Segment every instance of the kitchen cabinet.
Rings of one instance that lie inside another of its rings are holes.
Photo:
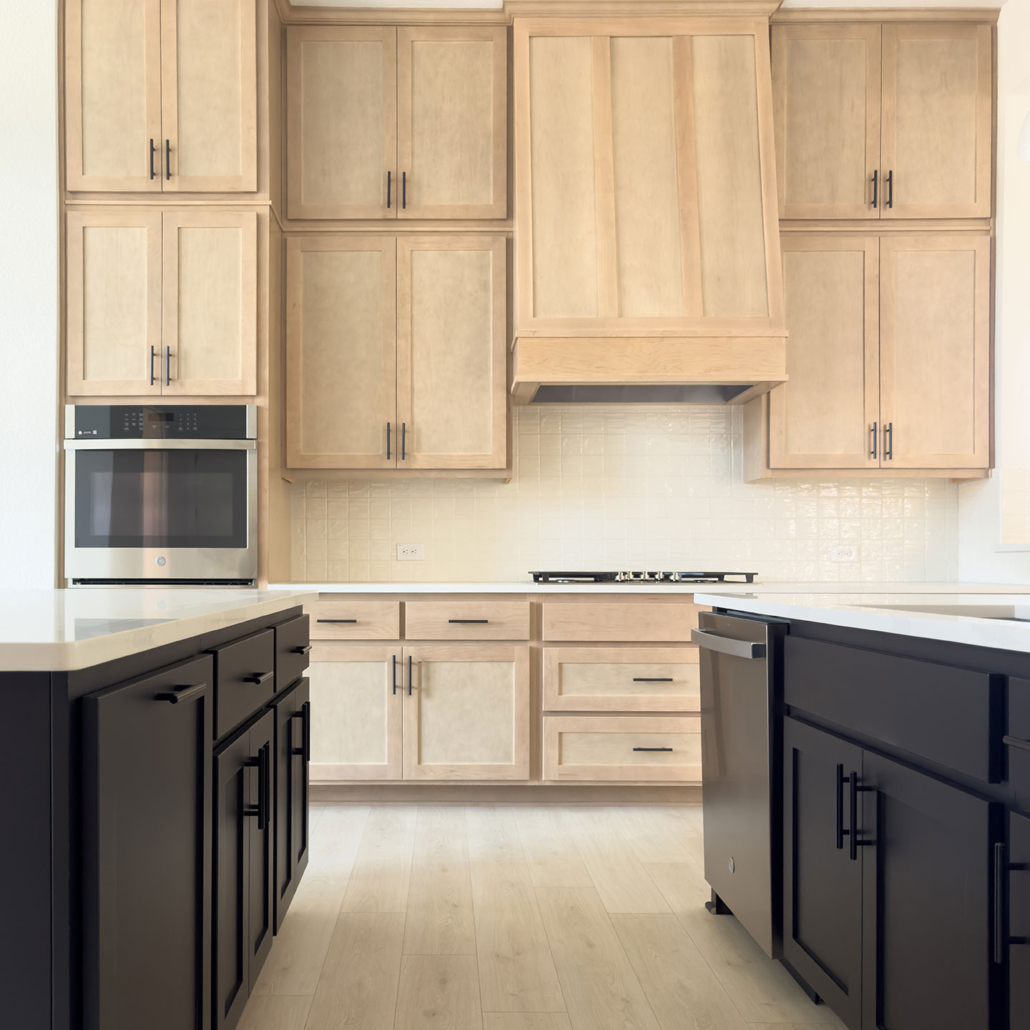
[[[162,211],[117,208],[71,210],[66,214],[67,326],[66,390],[69,396],[165,396],[248,395],[256,394],[257,342],[258,215],[255,211],[214,210]]]
[[[746,480],[781,470],[829,469],[842,470],[910,470],[961,476],[964,470],[987,470],[991,463],[990,361],[991,241],[986,233],[857,234],[784,232],[783,247],[787,324],[790,335],[787,382],[747,406],[744,432],[759,454],[757,466],[746,469]]]
[[[214,957],[213,968],[214,1030],[231,1030],[238,1021],[271,946],[274,930],[274,827],[273,778],[275,719],[273,711],[267,711],[217,750],[214,757]]]
[[[408,678],[404,695],[403,771],[405,780],[527,780],[529,776],[529,647],[477,644],[406,647],[403,654]]]
[[[400,779],[402,771],[402,730],[403,650],[400,644],[369,645],[317,642],[312,648],[309,672],[311,700],[318,717],[311,729],[311,777],[317,781],[390,780]]]
[[[288,239],[287,290],[287,459],[290,467],[356,469],[503,469],[507,463],[506,274],[506,240],[497,236],[398,237],[332,236]]]
[[[1009,873],[1009,911],[1008,915],[1009,963],[1010,1026],[1014,1028],[1030,1025],[1030,818],[1011,811],[1009,815],[1009,840],[1007,858]]]
[[[515,19],[515,105],[518,334],[546,336],[782,336],[781,290],[766,22],[746,19],[665,19]]]
[[[783,219],[922,218],[988,218],[992,210],[993,61],[992,27],[985,22],[785,23],[772,26],[772,70],[778,164],[779,211]]]
[[[507,210],[507,29],[499,26],[463,27],[290,26],[287,33],[288,216],[292,219],[476,219],[505,217]]]
[[[83,699],[83,779],[83,1026],[89,1030],[133,1030],[146,1026],[158,1030],[206,1030],[210,1027],[211,871],[211,738],[214,685],[212,659],[204,655],[104,689]]]
[[[271,706],[275,714],[274,785],[274,930],[278,933],[309,861],[309,773],[312,720],[309,681],[305,677],[285,692],[277,695]]]
[[[254,192],[257,187],[257,142],[256,5],[254,0],[224,0],[216,5],[204,0],[130,0],[116,5],[99,0],[69,0],[65,13],[66,182],[69,190],[108,192]]]

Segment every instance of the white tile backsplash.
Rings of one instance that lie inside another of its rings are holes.
[[[742,479],[742,412],[738,406],[655,406],[516,407],[513,424],[515,473],[511,483],[488,480],[431,479],[384,482],[310,480],[293,485],[292,570],[295,581],[412,582],[520,580],[532,569],[657,568],[757,571],[765,581],[936,581],[957,579],[958,488],[947,479],[843,479],[827,477],[745,484]],[[829,550],[837,543],[857,545],[858,561],[832,564]],[[424,544],[424,561],[396,561],[398,543]]]

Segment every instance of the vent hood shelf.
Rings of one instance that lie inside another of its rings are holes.
[[[516,307],[513,394],[516,403],[666,399],[742,403],[786,380],[786,345],[776,193],[768,18],[715,16],[701,18],[515,19],[515,204]]]

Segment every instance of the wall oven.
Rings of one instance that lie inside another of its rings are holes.
[[[176,583],[231,585],[253,584],[257,574],[257,482],[256,405],[152,406],[130,405],[67,405],[65,423],[65,528],[64,575],[73,584]]]

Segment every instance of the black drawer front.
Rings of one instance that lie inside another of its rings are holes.
[[[1017,798],[1017,802],[1024,811],[1030,812],[1030,681],[1010,677],[1008,684],[1008,706],[1006,731],[1008,780]]]
[[[784,655],[785,702],[794,708],[983,781],[992,783],[1001,781],[1001,711],[1004,677],[861,649],[787,636]]]
[[[215,739],[219,739],[244,722],[268,702],[275,692],[275,634],[273,629],[267,629],[211,650],[215,658]]]
[[[310,649],[309,616],[304,614],[274,626],[276,641],[276,690],[282,690],[291,685],[301,676],[310,664]]]

